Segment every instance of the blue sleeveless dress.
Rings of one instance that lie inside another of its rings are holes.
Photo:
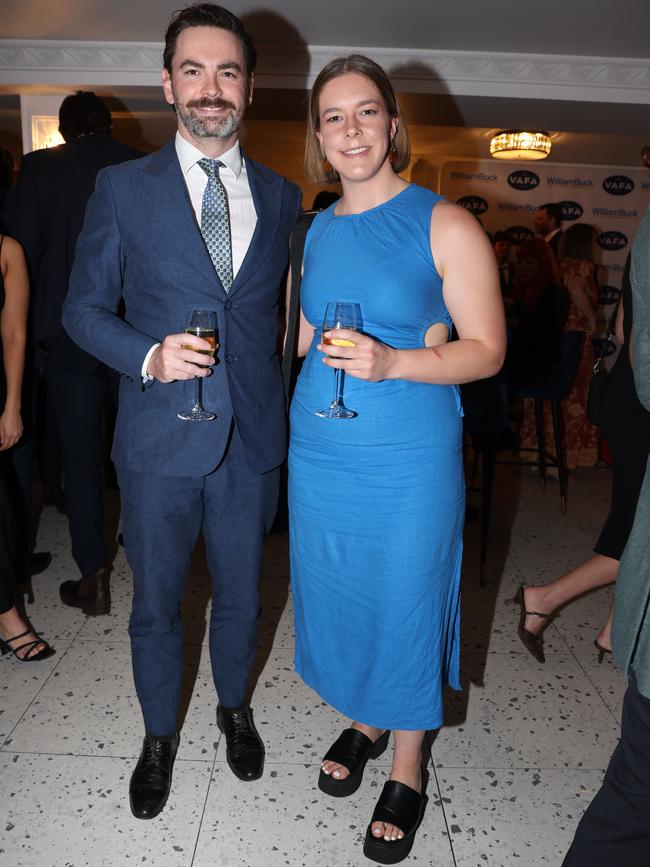
[[[359,415],[349,420],[322,419],[313,414],[331,402],[335,376],[316,349],[326,302],[338,300],[360,303],[364,332],[396,348],[422,348],[427,327],[437,322],[451,323],[430,249],[430,215],[440,196],[412,184],[390,200],[361,214],[335,216],[334,205],[316,216],[306,240],[300,306],[316,333],[296,385],[292,406],[289,481],[291,568],[296,634],[295,665],[297,672],[324,700],[349,718],[381,728],[405,730],[435,729],[442,724],[442,690],[446,683],[459,690],[459,590],[465,498],[461,447],[462,415],[458,387],[397,380],[368,382],[348,376],[344,381],[344,402]]]

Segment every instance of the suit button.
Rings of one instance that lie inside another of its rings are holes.
[[[234,362],[235,358],[231,353],[227,353],[225,356],[225,360],[227,364],[230,364]]]
[[[232,302],[230,299],[226,301],[224,305],[224,309],[229,312],[232,308]]]

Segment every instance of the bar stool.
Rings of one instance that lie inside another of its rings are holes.
[[[560,405],[568,393],[579,364],[585,339],[585,333],[581,331],[567,331],[561,336],[560,355],[559,360],[546,377],[534,383],[518,385],[512,394],[517,398],[534,400],[538,460],[529,462],[538,466],[543,489],[545,489],[547,463],[558,468],[558,472],[562,513],[566,514],[567,482],[567,474],[564,445],[564,427]],[[545,446],[544,415],[544,401],[550,401],[556,456],[556,462],[547,461]]]

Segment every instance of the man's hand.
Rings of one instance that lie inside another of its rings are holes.
[[[167,335],[164,340],[154,351],[150,357],[146,372],[162,383],[166,383],[178,380],[188,380],[197,377],[205,377],[211,375],[215,359],[213,355],[204,354],[196,350],[213,351],[210,343],[206,340],[187,333]]]

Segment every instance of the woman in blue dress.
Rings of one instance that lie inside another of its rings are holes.
[[[503,311],[494,253],[478,222],[467,211],[399,177],[410,158],[408,133],[385,71],[370,59],[354,55],[332,61],[319,74],[311,95],[306,161],[308,173],[319,182],[341,179],[343,198],[315,217],[305,244],[298,354],[307,355],[292,399],[289,486],[292,577],[296,628],[295,670],[324,700],[353,721],[325,756],[319,779],[319,788],[333,796],[347,796],[358,789],[367,759],[381,754],[394,733],[393,766],[367,831],[363,852],[381,863],[396,863],[408,855],[424,810],[426,774],[422,769],[423,732],[442,725],[442,690],[447,683],[459,689],[459,587],[464,509],[464,487],[461,446],[462,416],[457,384],[494,375],[502,364],[505,344]],[[358,331],[335,329],[324,336],[353,344],[345,348],[320,342],[326,303],[341,300],[359,305],[363,322]],[[344,372],[344,402],[357,415],[347,419],[322,418],[314,413],[328,405],[336,367]],[[453,321],[460,339],[447,343]]]

